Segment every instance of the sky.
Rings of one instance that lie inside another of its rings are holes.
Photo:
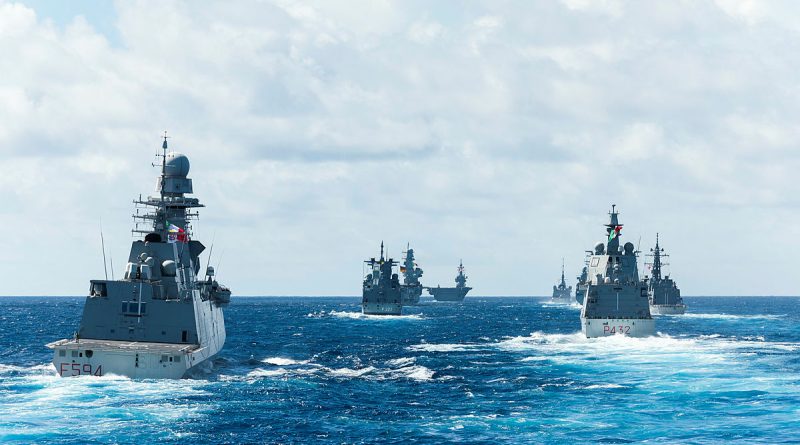
[[[382,240],[397,259],[408,243],[415,249],[425,285],[452,285],[459,259],[464,261],[473,295],[548,295],[559,277],[563,257],[571,285],[583,264],[584,252],[602,239],[612,203],[620,212],[623,239],[649,250],[658,232],[672,264],[667,268],[685,295],[798,295],[794,252],[800,250],[800,146],[800,5],[790,1],[496,1],[187,1],[61,2],[0,0],[0,231],[6,234],[0,261],[0,295],[85,295],[90,278],[103,278],[100,226],[117,277],[122,275],[131,240],[133,198],[154,193],[158,171],[152,167],[163,130],[169,131],[171,148],[189,156],[195,195],[205,204],[193,236],[213,248],[220,279],[238,295],[361,295],[362,261],[377,254]]]

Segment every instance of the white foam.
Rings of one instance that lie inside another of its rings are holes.
[[[710,319],[733,320],[740,320],[761,319],[772,320],[786,317],[786,314],[774,315],[765,314],[745,315],[724,314],[706,313],[687,313],[682,315],[667,315],[673,317],[677,317],[701,319]]]
[[[357,369],[344,368],[334,369],[329,369],[328,372],[331,375],[337,377],[361,377],[365,375],[373,372],[376,368],[370,366],[366,366],[368,367]]]
[[[327,312],[323,311],[306,314],[308,318],[326,318],[330,317],[337,318],[361,320],[377,320],[386,321],[409,320],[422,320],[423,318],[421,314],[402,315],[367,315],[360,312],[338,311],[333,310]]]
[[[617,384],[613,384],[609,383],[607,384],[595,384],[587,386],[583,389],[589,390],[598,389],[614,389],[625,388],[625,386]]]
[[[423,343],[421,344],[408,346],[406,349],[411,351],[428,352],[459,352],[476,350],[486,347],[476,344],[431,344]]]
[[[264,363],[273,365],[277,366],[281,366],[300,365],[309,363],[309,360],[296,360],[288,358],[278,357],[272,357],[261,360]]]

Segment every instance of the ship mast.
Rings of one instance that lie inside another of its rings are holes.
[[[162,219],[162,227],[164,231],[164,236],[168,237],[167,217],[166,213],[165,196],[166,160],[168,145],[167,140],[168,138],[166,129],[163,136],[162,150],[163,152],[161,156],[162,158],[160,186],[160,208]]]

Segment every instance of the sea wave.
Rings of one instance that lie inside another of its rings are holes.
[[[692,319],[711,319],[734,320],[745,320],[760,319],[771,320],[780,319],[786,317],[786,314],[751,314],[743,315],[727,314],[705,313],[687,313],[680,315],[666,315],[672,317],[680,317]]]
[[[423,318],[422,314],[399,315],[386,316],[382,315],[367,315],[360,312],[338,311],[332,310],[330,311],[325,311],[313,312],[306,315],[309,318],[336,318],[362,320],[375,320],[386,321],[409,320],[422,320]]]

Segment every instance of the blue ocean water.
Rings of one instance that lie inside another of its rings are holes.
[[[581,337],[578,307],[555,306],[533,298],[468,298],[464,304],[429,303],[403,309],[409,314],[398,318],[361,316],[357,298],[235,298],[226,312],[228,342],[205,380],[137,381],[115,377],[58,378],[50,366],[51,354],[43,344],[72,334],[78,324],[83,298],[0,298],[0,442],[52,444],[82,443],[450,443],[800,443],[800,298],[686,298],[691,312],[684,316],[662,316],[657,319],[658,336],[642,339],[619,337],[589,340]]]

